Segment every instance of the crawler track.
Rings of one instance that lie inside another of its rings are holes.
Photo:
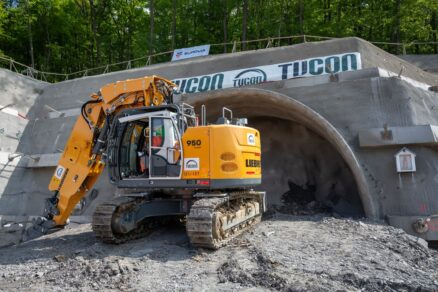
[[[139,198],[121,197],[100,205],[96,209],[93,215],[92,228],[97,238],[106,243],[118,244],[143,237],[149,234],[152,228],[158,223],[156,219],[149,219],[136,229],[125,234],[113,232],[112,221],[113,216],[130,210],[136,207],[139,202]]]
[[[193,205],[187,218],[186,228],[190,241],[194,246],[212,249],[217,249],[225,245],[231,240],[260,221],[263,210],[264,193],[252,191],[239,192],[231,193],[223,197],[207,197],[198,199]],[[98,239],[106,243],[118,244],[143,237],[149,234],[152,230],[158,226],[168,222],[169,218],[165,217],[148,218],[135,229],[127,233],[120,233],[114,232],[113,223],[115,217],[132,211],[147,199],[135,197],[119,197],[109,202],[99,205],[96,209],[93,215],[92,227],[95,234]]]
[[[263,209],[263,203],[264,193],[252,191],[246,192],[238,192],[229,194],[229,196],[220,198],[202,198],[195,202],[191,209],[190,213],[187,217],[187,222],[186,229],[192,245],[211,249],[217,249],[225,245],[231,240],[246,230],[260,222]]]

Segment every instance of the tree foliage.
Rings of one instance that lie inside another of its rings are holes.
[[[305,34],[332,37],[356,36],[371,41],[409,44],[413,42],[436,42],[438,26],[438,1],[433,0],[227,0],[0,0],[0,52],[16,60],[29,65],[33,65],[39,70],[68,73],[83,69],[136,58],[153,53],[168,51],[174,48],[210,43],[216,43]],[[406,47],[409,53],[438,53],[437,45],[414,44]],[[393,53],[402,53],[402,46],[380,45],[385,49]],[[249,43],[242,45],[242,49],[260,48],[267,43]],[[230,46],[212,47],[213,52],[230,51]],[[157,57],[155,61],[168,61],[168,56]],[[292,43],[292,40],[284,40],[283,43]]]

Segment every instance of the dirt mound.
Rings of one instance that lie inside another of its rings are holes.
[[[335,290],[412,291],[438,291],[438,252],[428,248],[425,242],[409,235],[398,229],[377,223],[318,216],[296,216],[275,214],[272,218],[265,220],[253,230],[235,240],[228,246],[215,252],[191,248],[183,227],[175,226],[153,232],[149,237],[121,245],[107,245],[96,241],[89,225],[69,226],[64,230],[18,246],[0,249],[0,290],[71,291],[110,290],[135,291],[204,290],[225,291],[248,288],[277,291],[331,291]]]
[[[276,290],[284,290],[287,284],[287,280],[276,273],[275,266],[279,264],[277,262],[273,262],[259,251],[253,248],[249,250],[247,259],[256,264],[255,270],[243,268],[237,259],[230,257],[218,270],[218,275],[220,283],[224,283],[228,281],[234,283],[238,283],[242,285],[251,287],[253,286],[266,288]]]

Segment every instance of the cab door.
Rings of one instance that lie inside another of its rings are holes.
[[[171,118],[167,117],[151,117],[150,126],[151,124],[150,147],[150,176],[156,178],[179,178],[181,175],[181,141],[179,133],[175,124]]]

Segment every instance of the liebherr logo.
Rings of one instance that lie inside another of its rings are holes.
[[[260,160],[246,159],[246,167],[253,167],[260,168],[261,166],[261,162]]]

